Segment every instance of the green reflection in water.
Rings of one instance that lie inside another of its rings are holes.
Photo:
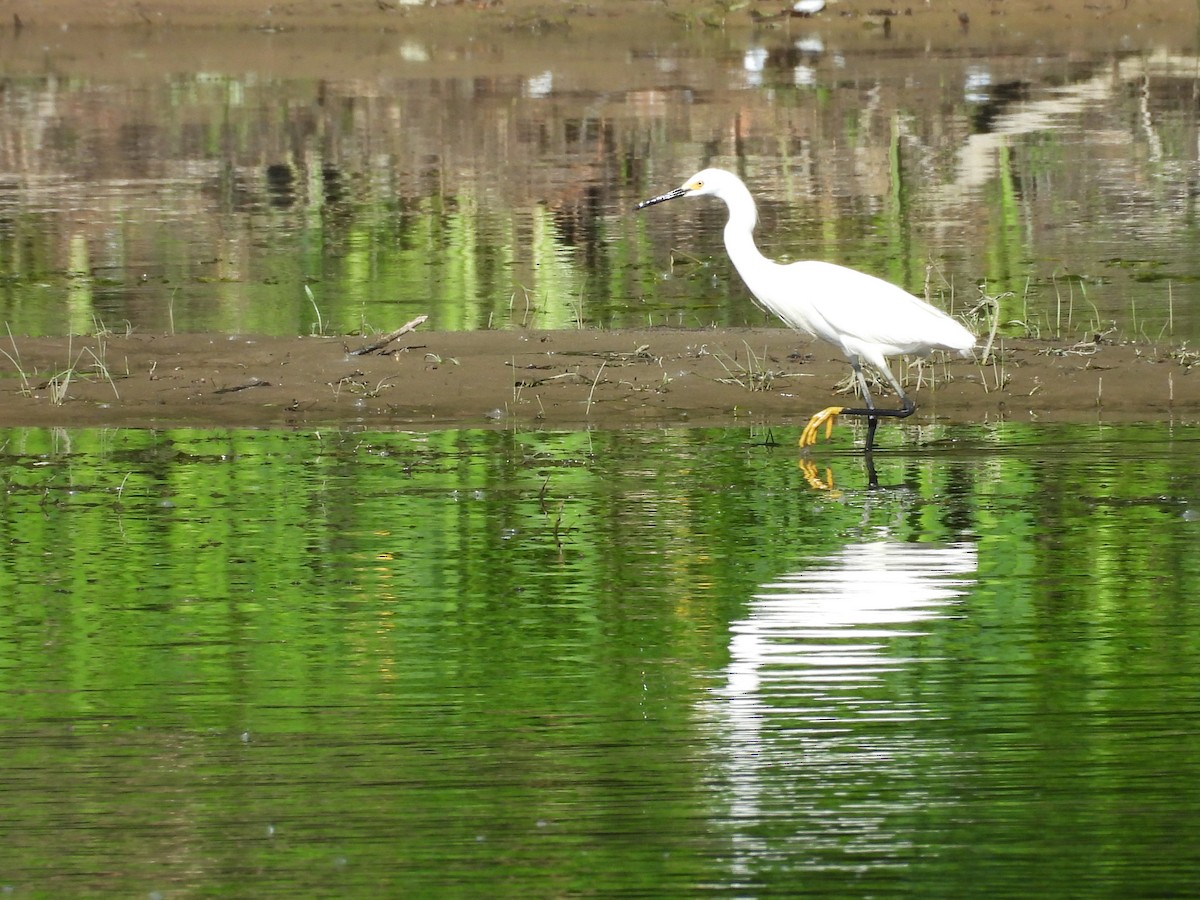
[[[337,79],[204,72],[126,80],[48,75],[41,60],[34,71],[8,71],[0,107],[0,170],[7,173],[0,204],[0,321],[19,335],[116,330],[298,334],[388,329],[426,313],[432,328],[739,325],[765,322],[724,258],[720,205],[700,204],[634,217],[631,205],[711,162],[739,171],[761,201],[763,249],[774,257],[828,259],[879,274],[961,315],[976,306],[979,284],[1003,294],[1002,333],[1079,338],[1112,328],[1123,337],[1183,342],[1200,329],[1191,172],[1194,161],[1193,59],[1121,48],[1064,62],[1060,57],[890,52],[884,65],[875,46],[839,50],[834,68],[797,57],[793,38],[782,32],[725,38],[684,32],[655,47],[596,46],[589,62],[556,56],[543,65],[561,91],[533,91],[527,77],[461,60],[461,49],[407,36],[440,64]],[[477,59],[521,59],[532,50],[515,34],[497,34]],[[761,87],[744,86],[745,42],[764,53]]]
[[[250,891],[263,882],[296,892],[553,892],[844,891],[847,876],[870,890],[904,882],[953,895],[979,884],[1165,893],[1191,884],[1188,837],[1200,822],[1196,800],[1200,635],[1193,597],[1200,586],[1194,429],[1000,426],[955,430],[956,442],[878,455],[879,490],[868,490],[861,457],[839,453],[816,461],[834,471],[838,492],[811,491],[789,444],[771,450],[746,429],[600,433],[339,433],[11,430],[0,435],[0,692],[6,826],[0,880],[27,892]],[[756,652],[738,638],[769,632],[784,652],[758,660],[756,687],[737,680]],[[948,583],[918,563],[941,548],[971,562]],[[874,569],[862,559],[894,549],[908,556]],[[780,605],[763,597],[792,573]]]

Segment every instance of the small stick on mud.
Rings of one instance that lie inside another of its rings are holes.
[[[428,315],[420,315],[399,328],[387,334],[372,343],[351,351],[349,355],[365,355],[379,351],[393,341],[407,333],[413,331],[427,320]]]
[[[233,393],[259,387],[270,387],[272,383],[256,378],[252,378],[249,382],[231,386],[222,387],[217,389],[212,392],[214,394],[222,394]]]

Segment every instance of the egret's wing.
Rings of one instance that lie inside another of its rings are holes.
[[[797,310],[802,307],[807,330],[836,345],[849,348],[873,346],[885,356],[903,353],[923,352],[932,348],[967,349],[973,344],[973,337],[954,319],[899,287],[872,275],[829,263],[810,261],[785,266]],[[779,314],[790,323],[789,315]]]

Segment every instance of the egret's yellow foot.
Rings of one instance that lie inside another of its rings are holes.
[[[813,415],[801,434],[799,445],[805,447],[814,445],[817,441],[817,434],[821,426],[825,425],[825,438],[829,439],[838,417],[846,407],[835,406],[827,408]]]

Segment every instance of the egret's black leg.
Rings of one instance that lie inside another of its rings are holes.
[[[905,395],[901,395],[901,409],[879,409],[872,406],[867,408],[842,408],[837,415],[851,415],[864,416],[868,418],[868,432],[865,450],[873,449],[873,440],[879,417],[905,418],[913,414],[917,408],[914,402]]]
[[[861,365],[857,360],[850,360],[867,406],[863,408],[830,407],[814,415],[802,433],[799,445],[806,447],[816,443],[817,432],[822,424],[826,427],[826,436],[828,437],[838,416],[845,415],[865,416],[868,420],[868,430],[865,450],[870,451],[873,447],[874,436],[879,417],[905,418],[915,413],[916,405],[904,392],[898,382],[889,370],[883,369],[883,373],[897,394],[901,402],[900,409],[879,409],[875,407],[862,372]]]
[[[875,406],[860,363],[853,359],[851,363],[867,409],[874,410]],[[864,451],[868,453],[872,450],[876,429],[878,425],[878,417],[874,415],[868,415],[868,428]]]
[[[901,402],[901,407],[896,410],[880,410],[875,407],[862,371],[861,364],[851,361],[866,405],[866,409],[844,409],[841,415],[865,415],[868,419],[868,429],[865,447],[866,452],[872,451],[874,444],[874,438],[880,415],[898,418],[904,418],[912,414],[916,408],[915,404],[909,399],[889,369],[881,370],[892,386]]]

